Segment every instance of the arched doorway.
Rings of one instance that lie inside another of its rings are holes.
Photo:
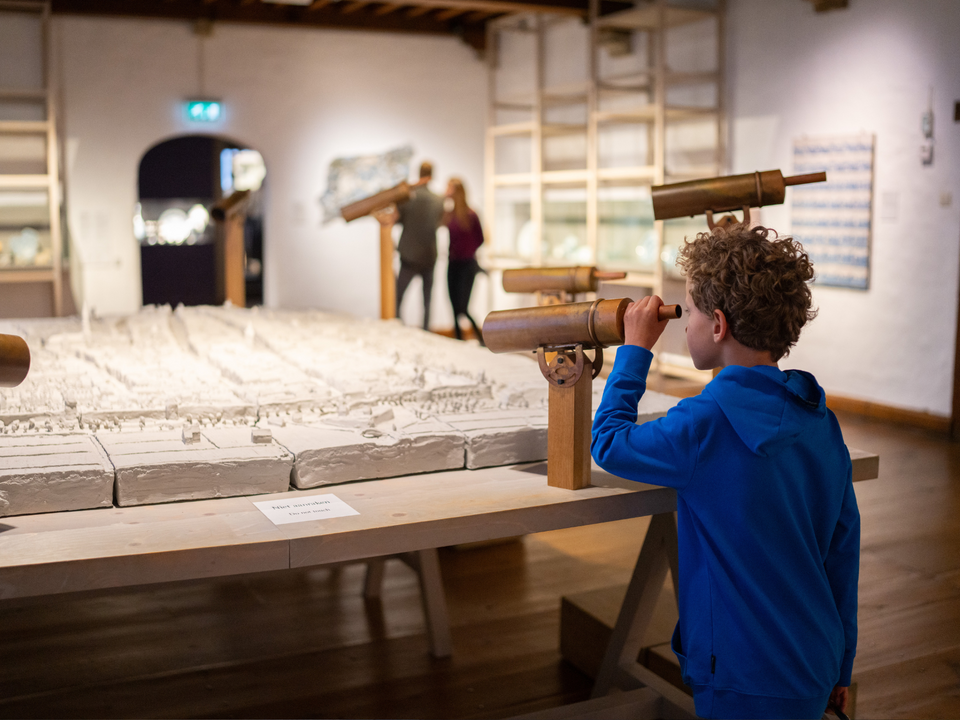
[[[143,304],[196,305],[217,304],[223,300],[223,230],[213,221],[216,211],[242,195],[243,206],[231,205],[233,211],[242,210],[242,267],[238,267],[247,306],[262,304],[263,295],[263,219],[261,195],[265,171],[260,153],[226,137],[190,135],[163,141],[148,149],[141,159],[138,172],[138,202],[134,216],[134,233],[140,244]]]

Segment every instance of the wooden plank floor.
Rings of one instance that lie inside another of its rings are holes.
[[[415,575],[399,562],[389,561],[382,603],[362,599],[363,567],[358,565],[257,575],[0,603],[0,717],[143,717],[498,718],[585,699],[591,686],[587,678],[561,660],[558,652],[560,595],[627,582],[647,521],[642,519],[540,534],[498,545],[440,552],[452,626],[454,657],[442,661],[430,658]],[[849,444],[881,454],[880,478],[856,486],[863,522],[859,655],[855,668],[859,718],[960,718],[960,446],[930,433],[850,416],[840,418]]]

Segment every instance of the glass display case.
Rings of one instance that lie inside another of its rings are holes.
[[[637,291],[671,296],[671,302],[682,302],[683,283],[674,264],[680,243],[707,227],[703,218],[665,222],[653,220],[651,186],[724,174],[725,157],[723,129],[723,0],[636,0],[632,7],[611,11],[597,0],[590,0],[587,23],[576,17],[542,14],[505,17],[488,23],[490,106],[487,132],[485,218],[489,239],[488,257],[535,265],[599,265],[603,270],[624,271]],[[670,342],[670,353],[679,357],[685,351],[682,337]]]

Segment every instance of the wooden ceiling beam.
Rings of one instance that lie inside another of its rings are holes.
[[[358,11],[366,7],[369,3],[363,1],[357,0],[358,1],[341,3],[341,14],[348,15]]]
[[[548,1],[542,2],[511,0],[405,0],[404,5],[445,10],[461,9],[465,11],[481,11],[493,14],[510,13],[547,12],[568,15],[585,16],[587,11],[583,2],[584,7],[566,2],[553,3]]]
[[[469,10],[462,8],[453,8],[436,13],[436,19],[443,22],[451,19],[459,15],[469,12]]]
[[[404,6],[401,5],[390,3],[387,3],[382,5],[373,12],[374,16],[382,16],[394,12]]]
[[[420,6],[415,6],[411,9],[407,11],[406,16],[409,18],[416,18],[431,12],[434,8],[428,6],[418,5]]]
[[[307,12],[319,10],[328,5],[332,3],[333,0],[313,0],[310,5],[306,8]]]

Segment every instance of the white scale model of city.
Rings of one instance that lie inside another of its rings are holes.
[[[257,494],[460,468],[471,469],[546,459],[548,386],[532,356],[496,355],[483,348],[405,327],[398,321],[368,320],[313,311],[246,310],[229,307],[152,308],[124,317],[0,321],[0,331],[24,336],[31,348],[32,364],[28,378],[17,388],[0,389],[0,516]],[[677,399],[649,391],[641,401],[639,423],[664,415]],[[594,408],[599,403],[604,381],[594,382]]]

